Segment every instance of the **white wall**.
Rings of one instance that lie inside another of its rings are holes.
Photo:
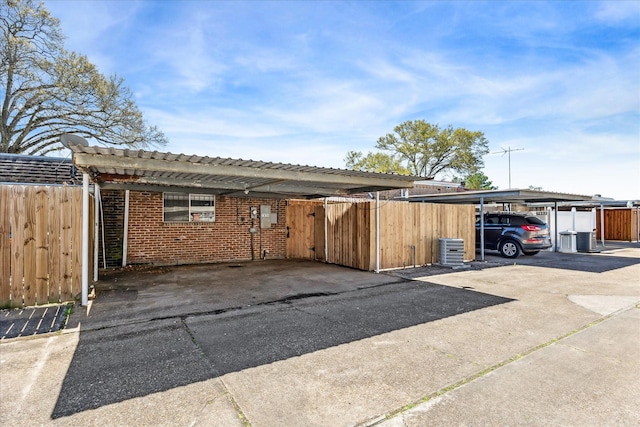
[[[557,213],[558,223],[557,231],[560,232],[570,230],[578,232],[593,232],[596,228],[596,212],[595,208],[590,211],[584,211],[576,212],[575,207],[570,211],[560,211]],[[549,207],[547,218],[539,216],[549,224],[552,242],[555,248],[556,244],[555,239],[556,239],[555,214],[553,210]]]

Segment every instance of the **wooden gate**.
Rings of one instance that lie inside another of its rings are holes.
[[[604,210],[604,236],[605,240],[629,241],[638,241],[640,237],[640,229],[639,225],[640,219],[638,216],[638,209],[634,208],[608,208]],[[599,239],[601,235],[601,209],[596,209],[596,235]]]
[[[287,241],[286,252],[286,258],[293,258],[319,260],[324,260],[324,237],[323,220],[324,212],[322,203],[294,200],[289,200],[286,212]]]
[[[82,203],[82,187],[54,186],[0,185],[0,307],[19,307],[73,300],[81,291]],[[94,203],[90,203],[90,221],[92,222],[92,209]],[[90,233],[90,248],[93,244],[93,233]],[[90,272],[92,268],[93,257],[90,257]]]

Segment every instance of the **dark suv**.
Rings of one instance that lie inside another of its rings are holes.
[[[484,244],[486,249],[499,251],[503,257],[516,258],[522,253],[526,255],[535,255],[541,250],[551,248],[551,244],[549,228],[545,222],[532,215],[516,213],[489,213],[485,215],[484,225],[485,239]],[[476,223],[476,247],[480,247],[481,242],[480,235],[480,218],[478,217]]]

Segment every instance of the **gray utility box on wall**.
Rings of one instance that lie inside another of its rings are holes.
[[[464,266],[464,239],[446,238],[439,238],[440,250],[440,264],[448,266]]]

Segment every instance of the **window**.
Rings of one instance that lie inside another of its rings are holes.
[[[163,220],[166,222],[211,222],[215,221],[215,196],[211,195],[203,194],[173,193],[168,192],[163,194]]]

